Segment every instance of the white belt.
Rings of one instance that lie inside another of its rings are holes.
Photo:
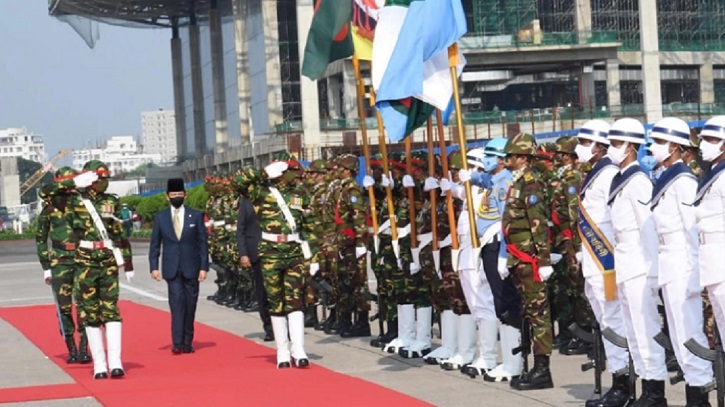
[[[450,233],[449,235],[444,238],[444,240],[439,241],[439,249],[441,249],[450,246],[452,243],[452,237]]]
[[[228,231],[236,231],[237,229],[237,225],[225,225],[225,230]]]
[[[684,230],[679,231],[675,231],[668,233],[662,234],[658,234],[658,238],[660,245],[664,246],[673,245],[680,245],[686,243],[685,235],[684,234]]]
[[[271,242],[281,243],[288,242],[300,242],[299,233],[294,233],[289,235],[281,234],[274,234],[262,232],[262,239]]]
[[[430,233],[420,234],[417,236],[418,240],[418,248],[422,249],[423,248],[428,245],[431,244],[433,239],[432,232],[428,232]]]
[[[409,224],[404,227],[397,227],[398,239],[403,238],[410,234],[410,224]],[[383,229],[382,234],[388,235],[392,235],[392,229],[388,228],[384,230]]]
[[[639,230],[631,230],[615,234],[615,239],[616,243],[629,243],[639,241],[641,236]]]
[[[720,243],[725,242],[725,232],[709,232],[707,233],[699,233],[699,242],[701,245],[715,243]]]
[[[225,221],[223,220],[219,221],[214,221],[212,222],[212,226],[216,227],[223,226],[225,225]]]
[[[84,240],[79,241],[79,247],[87,249],[92,249],[96,250],[101,249],[114,249],[113,242],[110,240],[90,241]]]
[[[368,233],[370,234],[374,234],[374,228],[372,227],[368,227]]]

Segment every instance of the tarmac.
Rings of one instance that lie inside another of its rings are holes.
[[[370,337],[345,339],[308,328],[306,334],[306,349],[313,365],[320,365],[340,373],[378,384],[438,406],[485,406],[489,407],[528,406],[583,406],[585,401],[592,396],[594,379],[592,371],[582,373],[580,367],[586,360],[586,356],[564,356],[554,352],[551,359],[551,368],[555,387],[551,389],[522,392],[511,389],[507,383],[488,383],[479,378],[473,379],[456,371],[451,372],[426,364],[420,359],[404,359],[369,346]],[[43,282],[43,272],[37,259],[35,241],[6,241],[0,243],[0,307],[16,307],[53,303],[51,291]],[[11,325],[0,319],[0,388],[71,383],[73,379],[50,360]],[[215,291],[213,271],[208,280],[202,284],[196,318],[200,322],[270,347],[270,354],[273,354],[273,343],[263,343],[261,324],[257,314],[237,311],[209,302],[206,297]],[[134,254],[135,277],[131,283],[121,282],[121,298],[168,311],[166,284],[151,279],[148,264],[148,242],[134,241],[132,245]],[[8,406],[95,406],[100,405],[93,397],[12,404]],[[670,406],[685,406],[685,383],[672,386],[667,383],[666,394]],[[610,386],[611,374],[604,372],[603,377],[604,392]],[[437,324],[434,328],[434,342],[439,343]],[[377,335],[378,325],[371,322],[373,335]],[[709,398],[714,402],[714,394]]]

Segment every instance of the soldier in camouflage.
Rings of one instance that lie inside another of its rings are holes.
[[[338,268],[339,262],[337,225],[334,217],[335,209],[341,186],[341,181],[338,177],[338,169],[336,161],[329,161],[327,167],[326,186],[316,199],[322,210],[321,218],[323,233],[319,238],[321,244],[319,255],[321,277],[333,290],[328,301],[332,304],[337,303],[339,293],[338,284]],[[334,306],[326,320],[322,321],[315,329],[323,331],[327,334],[339,334],[337,319],[337,308]]]
[[[306,181],[305,186],[309,194],[309,215],[312,220],[308,223],[309,229],[306,233],[309,237],[308,241],[314,256],[320,252],[322,243],[320,238],[325,234],[323,218],[323,198],[327,190],[327,185],[325,180],[327,171],[327,162],[321,158],[311,163],[306,173]],[[305,291],[305,327],[315,327],[319,325],[317,309],[318,298],[329,299],[329,293],[325,292],[317,292],[312,284],[306,284]],[[319,282],[321,279],[320,273],[313,278]],[[324,300],[323,307],[329,306]]]
[[[73,317],[73,302],[74,280],[77,268],[74,259],[78,241],[67,221],[68,203],[73,195],[60,193],[45,200],[43,208],[38,216],[36,237],[37,253],[44,272],[44,279],[47,285],[51,285],[58,310],[60,328],[69,353],[66,363],[88,363],[93,361],[88,353],[87,337],[82,327],[80,313],[76,313],[77,328],[80,339],[80,343],[77,349],[74,337],[76,329]],[[54,178],[55,182],[71,179],[77,175],[76,171],[69,167],[63,167],[56,171]],[[51,243],[49,248],[48,242],[49,238]]]
[[[513,185],[509,191],[502,222],[502,230],[508,251],[508,262],[499,262],[499,272],[502,277],[512,276],[522,299],[523,316],[531,326],[534,358],[534,367],[519,378],[511,381],[511,387],[520,390],[544,389],[554,387],[549,368],[549,359],[552,347],[552,327],[547,293],[546,280],[554,273],[550,263],[549,229],[548,224],[549,209],[546,205],[545,186],[531,168],[532,158],[536,153],[536,142],[532,135],[521,133],[509,139],[506,145],[507,166],[513,173]]]
[[[75,254],[75,261],[78,267],[76,282],[78,292],[76,301],[86,332],[94,363],[94,379],[108,379],[108,369],[112,378],[119,378],[125,375],[121,360],[121,331],[122,321],[117,304],[119,292],[119,270],[123,268],[128,282],[134,276],[130,244],[125,235],[121,217],[121,209],[117,196],[105,193],[108,186],[109,170],[105,163],[93,159],[85,164],[81,175],[54,183],[47,196],[54,196],[78,188],[80,193],[72,194],[68,202],[68,221],[79,241],[79,246]],[[105,326],[108,357],[106,359],[101,328]]]

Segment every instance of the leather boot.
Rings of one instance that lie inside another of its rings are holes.
[[[327,330],[329,326],[333,325],[336,321],[336,311],[333,307],[329,311],[328,317],[324,320],[320,321],[320,322],[315,328],[315,330],[321,331],[325,331]]]
[[[368,320],[368,311],[361,311],[357,313],[355,323],[346,329],[340,332],[340,336],[344,338],[359,337],[367,337],[371,336],[370,324]]]
[[[686,385],[686,407],[710,407],[708,393],[702,391],[704,388],[697,386],[692,386]]]
[[[79,363],[83,364],[87,364],[93,361],[88,349],[88,340],[84,330],[80,334],[79,350],[78,357]]]
[[[213,295],[207,296],[207,300],[214,301],[220,298],[221,293],[223,292],[223,288],[225,283],[225,276],[223,271],[215,267],[217,266],[212,265],[211,268],[215,269],[217,277],[215,283],[217,286],[217,290]]]
[[[75,340],[73,335],[65,336],[65,342],[69,353],[65,363],[74,364],[79,362],[78,356],[78,352],[76,347]]]
[[[410,346],[400,349],[398,353],[402,358],[419,358],[425,356],[431,352],[432,316],[432,307],[421,307],[416,309],[415,337]]]
[[[592,344],[585,342],[578,338],[573,338],[566,345],[559,348],[559,353],[563,355],[584,355],[589,353],[592,349]]]
[[[259,304],[256,298],[254,289],[247,291],[248,300],[243,309],[244,313],[254,313],[259,312]]]
[[[572,336],[568,329],[560,329],[559,332],[554,339],[552,346],[555,350],[566,346],[572,340]],[[563,324],[558,325],[563,327]]]
[[[326,334],[331,335],[338,335],[343,332],[349,329],[352,325],[352,312],[345,312],[337,315],[337,323],[333,325],[330,329],[325,331]]]
[[[440,364],[441,361],[453,357],[457,350],[457,342],[456,319],[457,317],[452,310],[444,310],[441,314],[441,346],[423,357],[425,363],[433,365]]]
[[[295,311],[288,314],[288,321],[290,344],[290,352],[296,366],[299,367],[309,367],[309,360],[304,349],[304,315],[302,311]]]
[[[597,399],[588,400],[585,405],[587,407],[623,407],[628,401],[630,393],[629,388],[629,374],[615,375],[613,373],[612,380],[612,386],[601,398]]]
[[[106,361],[106,353],[103,342],[103,333],[100,327],[96,327],[86,326],[85,328],[90,350],[93,356],[94,368],[94,379],[108,379],[108,367]]]
[[[117,321],[110,322],[107,322],[105,331],[106,335],[108,362],[108,368],[110,371],[111,378],[119,378],[125,375],[121,359],[122,339],[122,323]]]
[[[398,353],[400,349],[410,345],[415,338],[415,309],[413,304],[397,304],[398,326],[398,334],[396,338],[384,346],[383,350],[388,353]]]
[[[643,389],[642,394],[632,406],[635,407],[667,407],[667,401],[665,397],[665,381],[649,380],[642,380],[642,387]]]
[[[271,316],[272,325],[275,339],[277,354],[277,369],[290,368],[291,366],[291,355],[289,346],[290,344],[287,318],[284,316]]]
[[[498,366],[497,361],[498,350],[497,347],[499,330],[498,327],[498,320],[477,320],[478,330],[478,358],[468,365],[462,368],[461,372],[472,378],[484,375]]]
[[[317,309],[316,305],[312,304],[308,305],[305,311],[304,327],[308,328],[315,327],[318,323]]]
[[[238,289],[237,292],[237,300],[236,304],[234,304],[233,308],[238,311],[242,311],[247,305],[249,301],[249,299],[248,292],[242,289]]]
[[[398,335],[398,319],[397,318],[386,321],[387,331],[383,333],[376,338],[370,341],[370,345],[373,347],[382,348],[389,343],[396,339]]]
[[[511,382],[511,387],[517,390],[533,390],[553,388],[553,383],[549,367],[549,356],[545,355],[534,355],[534,367],[528,372],[521,376],[519,380]]]

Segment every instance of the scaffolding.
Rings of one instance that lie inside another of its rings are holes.
[[[721,0],[657,0],[658,16],[659,47],[661,51],[720,51],[725,50],[725,3]]]

